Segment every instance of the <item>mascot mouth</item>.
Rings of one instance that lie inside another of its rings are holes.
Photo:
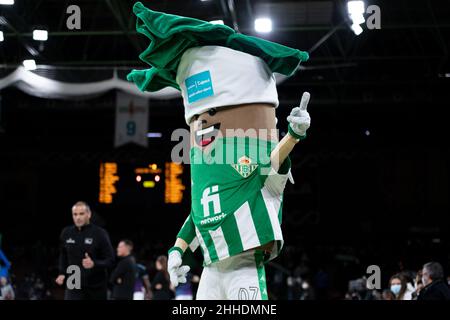
[[[195,141],[197,145],[201,147],[205,147],[212,143],[215,139],[220,129],[220,122],[205,128],[200,129],[195,131]]]

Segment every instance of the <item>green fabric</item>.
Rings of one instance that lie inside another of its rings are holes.
[[[255,246],[263,245],[277,239],[277,255],[282,247],[282,239],[275,235],[275,228],[280,228],[281,221],[271,221],[266,200],[261,193],[269,176],[270,168],[270,154],[278,143],[260,139],[245,137],[223,137],[215,140],[207,152],[196,146],[192,146],[190,155],[191,161],[192,197],[191,202],[192,208],[190,216],[177,237],[191,238],[196,228],[199,242],[204,258],[204,266],[215,262],[240,253]],[[288,157],[281,166],[279,171],[285,174],[290,170],[290,161]],[[270,179],[268,185],[283,183],[281,181]],[[247,164],[241,164],[244,156],[251,162]],[[237,209],[241,209],[239,222],[236,215]],[[280,207],[282,203],[282,194],[280,194]],[[243,220],[244,216],[250,217]],[[280,217],[278,210],[276,215]]]
[[[224,236],[225,240],[228,245],[228,248],[230,256],[234,256],[244,251],[243,244],[241,239],[237,234],[239,233],[236,219],[232,217],[230,217],[224,221],[221,227],[224,232]]]
[[[290,135],[294,137],[294,138],[298,140],[302,140],[306,138],[306,133],[302,136],[296,133],[295,132],[292,128],[290,124],[288,126],[288,131]]]
[[[264,253],[259,250],[255,250],[255,261],[257,270],[259,285],[259,287],[261,295],[261,300],[268,300],[268,296],[266,278],[265,270],[264,265]]]
[[[196,19],[163,13],[151,10],[145,7],[141,2],[136,2],[133,8],[133,12],[137,17],[136,30],[149,38],[150,43],[147,49],[139,55],[140,59],[153,67],[146,70],[134,70],[128,74],[127,79],[135,83],[141,91],[157,91],[168,86],[180,89],[176,81],[176,72],[183,53],[188,49],[194,47],[213,45],[226,47],[253,55],[262,58],[272,71],[290,76],[297,70],[301,62],[309,59],[308,53],[259,38],[236,33],[233,29],[223,25],[215,25],[208,22]]]
[[[255,226],[259,240],[260,244],[266,244],[275,239],[275,237],[272,225],[269,223],[270,221],[269,213],[263,198],[261,192],[257,192],[256,195],[249,199],[250,213],[252,215]],[[261,223],[266,222],[268,223]]]
[[[187,218],[185,222],[179,232],[176,238],[180,238],[190,245],[196,235],[195,232],[195,227],[192,220],[192,215],[190,214]]]
[[[184,253],[182,249],[178,247],[175,246],[173,247],[170,249],[169,248],[168,254],[169,254],[174,251],[178,251],[181,255],[182,257]]]
[[[231,214],[241,206],[244,202],[257,197],[264,184],[267,175],[260,173],[265,169],[268,173],[271,165],[270,160],[270,153],[278,143],[274,142],[252,138],[245,137],[224,137],[213,141],[214,145],[209,152],[204,152],[199,148],[195,146],[191,148],[191,178],[193,182],[191,193],[191,199],[194,225],[215,230],[222,222],[223,217],[219,215],[215,221],[209,221],[205,224],[205,218],[210,216],[204,212],[204,208],[202,204],[202,200],[205,189],[213,185],[218,185],[220,190],[221,210],[225,215]],[[246,156],[250,158],[253,164],[257,166],[248,177],[244,178],[232,165],[237,164],[242,156]],[[209,204],[209,211],[214,216],[212,204]],[[217,192],[210,191],[210,195]]]

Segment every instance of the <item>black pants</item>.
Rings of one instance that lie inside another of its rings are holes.
[[[105,287],[101,287],[97,288],[93,288],[75,289],[72,290],[66,289],[64,299],[67,300],[107,300],[107,288]]]

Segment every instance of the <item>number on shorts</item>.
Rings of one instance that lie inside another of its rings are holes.
[[[238,296],[238,300],[251,300],[256,300],[258,295],[258,291],[259,291],[257,287],[249,287],[249,291],[245,288],[240,288],[239,291]],[[250,295],[251,295],[251,299],[250,299]],[[250,294],[249,292],[250,290]]]

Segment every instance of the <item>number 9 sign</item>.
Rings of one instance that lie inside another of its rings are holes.
[[[130,136],[134,136],[136,133],[136,125],[135,121],[128,121],[126,125],[127,129],[127,135]]]

